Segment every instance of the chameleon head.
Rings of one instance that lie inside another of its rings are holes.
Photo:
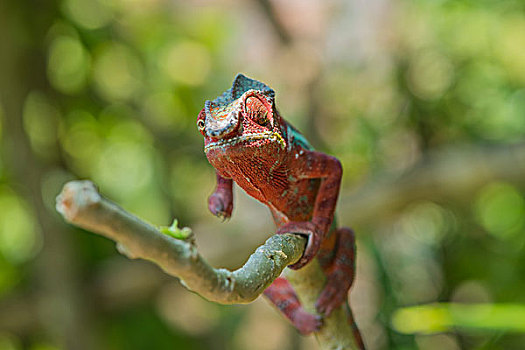
[[[215,158],[226,153],[230,156],[237,151],[247,155],[250,149],[255,152],[263,148],[277,155],[286,149],[286,138],[284,134],[286,130],[280,117],[275,108],[274,101],[274,91],[265,84],[238,73],[231,88],[214,100],[205,102],[205,107],[199,114],[197,121],[197,126],[205,139],[205,151],[208,157]]]

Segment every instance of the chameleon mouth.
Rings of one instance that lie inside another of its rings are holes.
[[[230,147],[244,142],[250,142],[260,140],[268,140],[279,143],[279,144],[283,150],[285,147],[285,142],[283,138],[278,133],[269,131],[264,131],[264,132],[248,134],[243,135],[232,138],[226,139],[222,139],[211,143],[205,146],[204,151],[205,153],[213,149],[230,146]]]

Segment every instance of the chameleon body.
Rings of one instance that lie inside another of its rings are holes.
[[[217,187],[208,200],[209,210],[218,217],[230,218],[233,207],[232,186],[234,182],[249,194],[269,207],[277,227],[277,233],[295,233],[304,235],[309,239],[302,258],[289,268],[299,269],[317,257],[327,278],[327,283],[316,303],[316,308],[319,313],[326,316],[345,302],[354,278],[355,262],[355,241],[353,232],[347,228],[336,228],[334,214],[341,181],[342,171],[341,163],[334,157],[316,151],[300,133],[282,118],[275,106],[275,92],[265,84],[238,73],[232,87],[214,100],[205,102],[205,106],[198,115],[197,126],[204,137],[204,149],[209,162],[216,168]],[[306,334],[318,330],[322,324],[322,318],[305,311],[288,281],[280,276],[264,293],[302,334]],[[355,326],[357,340],[361,338]],[[349,320],[354,324],[349,311]]]

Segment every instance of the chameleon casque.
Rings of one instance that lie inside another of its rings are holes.
[[[232,185],[234,181],[250,195],[269,207],[277,227],[277,233],[295,233],[307,236],[308,242],[302,258],[289,268],[300,269],[316,256],[327,278],[327,282],[316,303],[316,308],[319,313],[326,316],[345,302],[355,274],[355,241],[353,232],[347,228],[336,228],[334,214],[342,176],[342,166],[337,158],[316,151],[300,133],[282,118],[275,106],[275,93],[270,87],[263,83],[239,74],[235,77],[232,87],[215,99],[206,102],[197,119],[197,127],[204,137],[204,150],[209,161],[216,170],[217,187],[207,201],[210,212],[223,219],[231,216],[233,205]],[[322,324],[322,317],[305,312],[288,280],[279,276],[264,293],[302,334],[307,334],[319,329]],[[349,320],[363,349],[362,342],[348,307]]]

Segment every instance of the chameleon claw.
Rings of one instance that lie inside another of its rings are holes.
[[[231,213],[233,208],[233,204],[231,200],[222,192],[215,192],[209,197],[208,202],[208,207],[210,212],[214,215],[223,220],[223,222],[231,217]]]
[[[215,214],[214,214],[217,218],[221,219],[221,222],[225,222],[229,220],[230,218],[230,216],[226,213],[224,211],[220,211]]]

